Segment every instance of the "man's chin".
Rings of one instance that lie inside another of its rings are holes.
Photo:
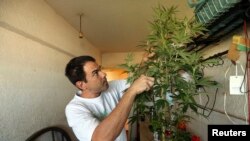
[[[103,84],[103,91],[105,91],[109,88],[109,84],[108,81],[105,81]]]
[[[109,84],[107,82],[106,85],[106,91],[109,87]]]

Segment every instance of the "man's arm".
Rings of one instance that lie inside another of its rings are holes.
[[[105,141],[114,141],[119,135],[124,127],[126,121],[128,117],[134,101],[136,95],[142,93],[143,91],[147,91],[153,86],[154,82],[154,78],[142,75],[136,80],[134,82],[128,89],[123,96],[115,109],[98,125],[95,130],[92,136],[92,141],[97,141],[101,140],[103,141],[105,138]]]

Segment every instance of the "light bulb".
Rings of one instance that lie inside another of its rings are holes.
[[[82,32],[79,32],[79,38],[83,38],[83,36],[84,36]]]

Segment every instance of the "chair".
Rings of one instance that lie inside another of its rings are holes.
[[[28,141],[42,141],[43,138],[44,140],[45,141],[49,141],[49,138],[52,141],[71,141],[71,139],[69,135],[63,128],[56,126],[52,126],[50,127],[44,128],[34,133],[29,137],[25,140]]]

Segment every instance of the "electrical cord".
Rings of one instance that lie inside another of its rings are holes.
[[[248,38],[249,40],[248,36],[247,25],[247,19],[244,19],[244,23],[243,28],[245,35],[245,41],[246,47],[249,47]],[[247,80],[248,88],[248,92],[247,90],[248,95],[249,96],[245,98],[248,99],[248,122],[250,125],[250,101],[249,86],[250,86],[249,83],[250,83],[249,78]],[[249,70],[250,69],[247,70],[247,68],[249,68],[250,51],[247,49],[246,52],[246,68],[245,72],[246,72],[248,71],[248,72],[249,74]],[[248,13],[247,15],[246,13],[247,18],[249,18],[249,7],[248,8],[246,12]],[[247,73],[247,77],[248,75]]]
[[[202,114],[203,116],[207,118],[208,117],[210,116],[215,106],[216,100],[217,100],[218,88],[216,88],[215,96],[214,99],[213,104],[211,109],[209,108],[207,108],[208,102],[209,104],[210,99],[208,95],[206,95],[208,100],[207,101],[203,109]],[[206,110],[209,109],[209,112],[206,116],[205,111]],[[200,98],[200,103],[201,101],[201,96]],[[202,103],[201,104],[202,106]]]
[[[247,115],[247,105],[248,101],[247,97],[247,93],[245,93],[244,96],[245,96],[245,100],[244,109],[245,118],[246,122],[245,120],[246,124],[248,124]]]
[[[201,114],[205,117],[207,117],[205,118],[209,117],[213,110],[215,106],[216,100],[217,100],[218,88],[217,88],[215,93],[215,97],[213,103],[212,108],[207,108],[208,102],[209,104],[210,99],[208,95],[206,95],[208,100],[207,101],[204,107],[202,104],[203,102],[202,103],[201,95],[199,95],[199,99],[200,103],[198,106],[203,108],[200,109],[202,109],[202,113],[199,114]],[[205,111],[207,110],[209,109],[209,112],[206,116]],[[205,91],[204,87],[203,90]]]
[[[212,112],[214,108],[217,97],[218,92],[218,88],[217,88],[215,93],[215,97],[214,100],[213,105],[208,115],[206,116],[209,117]]]
[[[226,99],[227,95],[226,97],[227,93],[225,91],[224,96],[224,110],[225,114],[230,121],[234,124],[236,124],[230,117],[227,113],[226,108]]]
[[[230,117],[227,113],[226,106],[226,97],[227,93],[225,89],[225,86],[224,87],[225,92],[224,95],[224,100],[223,105],[225,114],[230,121],[234,124],[236,124]],[[232,65],[232,62],[229,67],[227,69],[224,76],[224,86],[225,84],[226,86],[226,82],[227,74],[229,71]]]
[[[227,91],[225,90],[224,97],[224,105],[223,103],[224,107],[224,110],[225,114],[230,121],[234,124],[236,124],[230,117],[227,112],[226,107],[226,103]],[[247,117],[247,113],[246,109],[247,105],[247,96],[246,92],[242,92],[244,94],[245,98],[245,102],[243,110],[244,112],[245,120],[246,124],[248,124]],[[226,84],[227,73],[228,73],[232,65],[232,62],[229,67],[227,69],[225,73],[224,80],[225,80],[224,84]],[[242,65],[240,65],[243,71],[245,70],[243,68]],[[240,90],[241,92],[241,87],[240,86]],[[236,62],[236,66],[237,68],[237,64]],[[237,72],[237,69],[236,70]],[[244,83],[244,80],[243,81]],[[224,88],[225,89],[225,86]]]

